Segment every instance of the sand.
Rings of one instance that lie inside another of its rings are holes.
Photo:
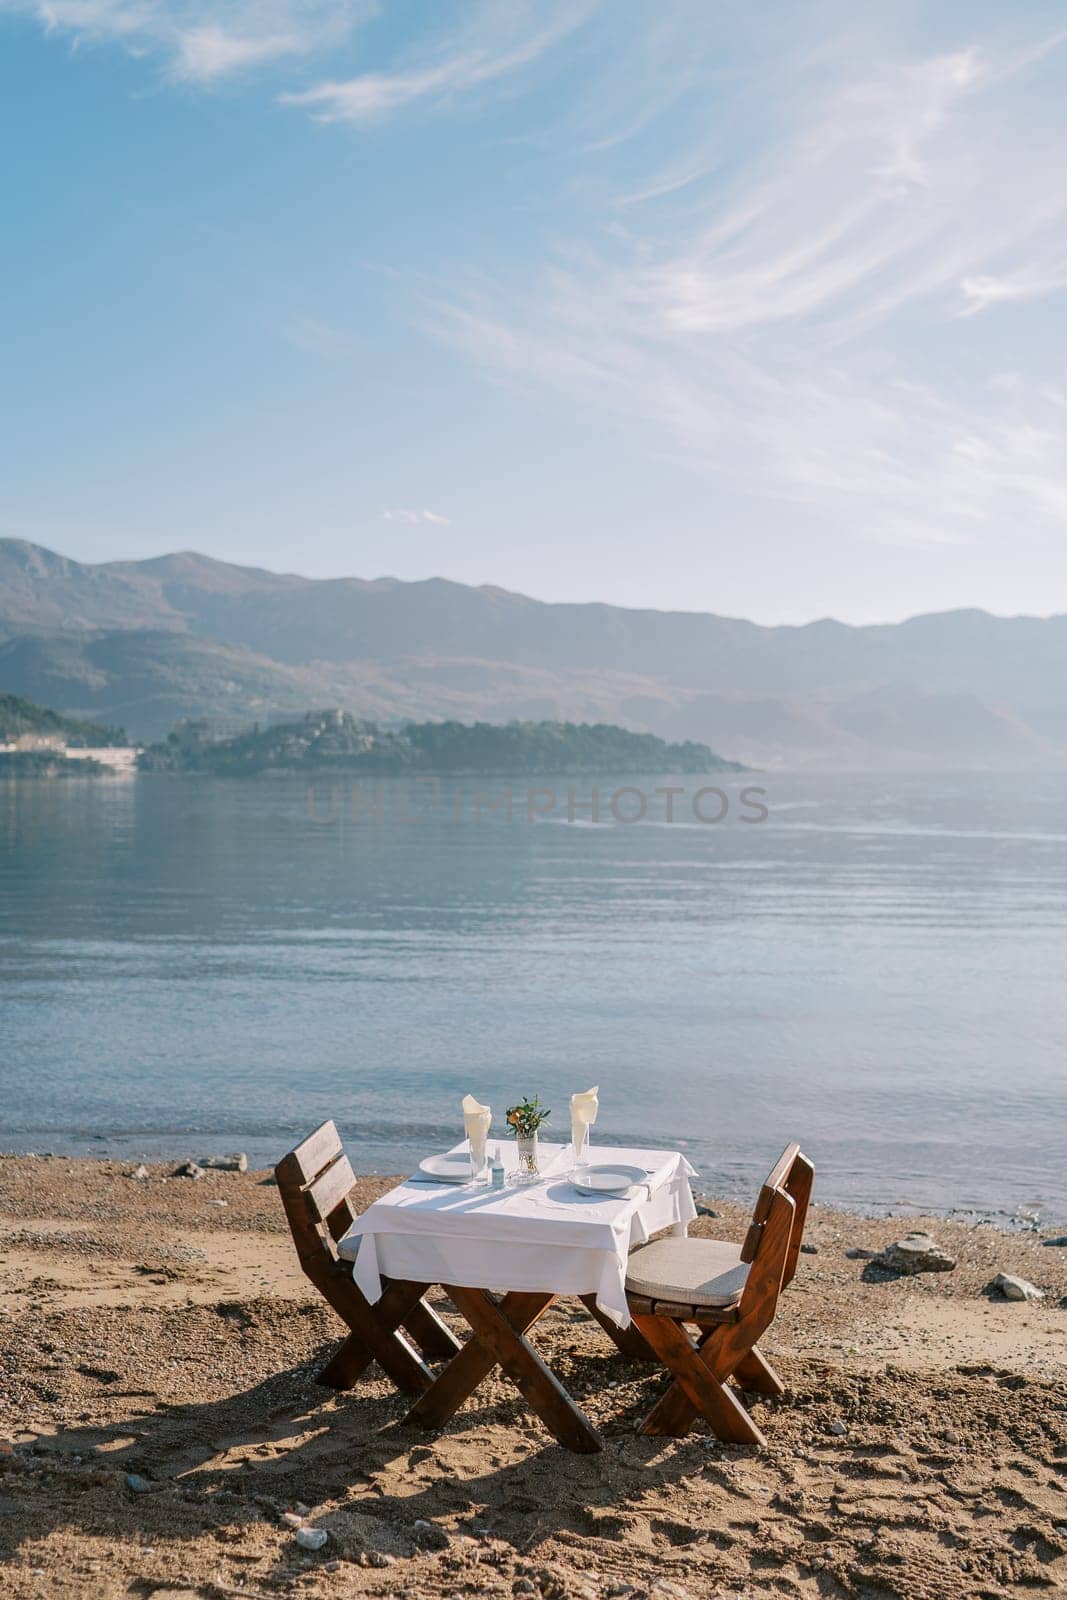
[[[700,1430],[679,1441],[643,1439],[633,1429],[663,1382],[654,1367],[625,1361],[576,1303],[560,1302],[539,1327],[536,1343],[606,1438],[602,1456],[580,1458],[558,1448],[501,1375],[487,1381],[439,1436],[401,1426],[404,1403],[374,1369],[350,1394],[334,1395],[312,1381],[341,1329],[298,1272],[275,1190],[262,1172],[177,1179],[165,1165],[136,1180],[126,1164],[9,1156],[0,1160],[0,1551],[5,1592],[15,1596],[447,1596],[524,1594],[551,1600],[793,1596],[915,1600],[1058,1593],[1067,1590],[1067,1251],[1027,1236],[930,1219],[927,1226],[960,1259],[956,1272],[889,1280],[845,1250],[880,1247],[905,1230],[900,1222],[866,1220],[815,1207],[806,1236],[818,1253],[806,1255],[764,1346],[790,1386],[784,1400],[752,1405],[770,1443],[766,1451],[724,1447]],[[1017,1272],[1047,1291],[1041,1304],[1002,1302],[987,1290],[997,1270]],[[693,1231],[736,1239],[744,1226],[741,1208],[723,1203]],[[321,1553],[300,1549],[293,1522],[328,1530]],[[388,1179],[360,1183],[364,1204]]]

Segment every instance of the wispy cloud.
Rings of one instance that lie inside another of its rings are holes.
[[[1067,519],[1067,427],[1039,377],[1023,377],[1011,394],[970,381],[977,353],[950,349],[972,315],[1054,291],[1067,277],[1067,195],[1058,177],[1067,161],[1067,123],[1047,82],[1044,116],[1035,117],[1033,72],[1063,39],[1008,41],[982,35],[936,53],[903,59],[883,43],[852,32],[828,47],[777,63],[776,139],[762,141],[709,185],[708,134],[608,202],[600,242],[576,239],[533,279],[441,298],[428,315],[431,329],[489,370],[525,386],[546,384],[638,422],[655,449],[673,449],[738,492],[805,505],[827,526],[890,541],[958,541],[998,522]],[[727,110],[740,120],[749,107],[736,89]],[[751,61],[749,99],[766,91]]]
[[[473,12],[468,23],[389,71],[365,72],[347,79],[324,81],[300,92],[281,95],[283,103],[307,109],[320,122],[363,122],[381,118],[417,102],[441,104],[518,74],[532,65],[583,23],[595,8],[596,0],[493,0]]]
[[[321,122],[361,126],[429,111],[441,113],[541,85],[560,66],[538,136],[554,165],[524,217],[521,250],[503,225],[478,232],[478,260],[448,256],[424,326],[495,380],[536,390],[628,431],[630,440],[708,475],[769,518],[785,504],[807,507],[814,523],[853,535],[896,541],[960,541],[1028,521],[1060,527],[1067,518],[1067,415],[1046,337],[1006,354],[1004,329],[1038,321],[1041,300],[1067,287],[1067,106],[1062,95],[1063,19],[1058,0],[998,8],[858,8],[844,0],[718,8],[703,0],[470,0],[469,5],[413,7],[403,29],[376,29],[357,73],[331,57],[330,77],[291,86],[281,99]],[[207,85],[342,44],[388,0],[382,0],[0,0],[0,11],[34,17],[61,36],[158,56],[173,79]],[[341,343],[338,329],[305,315],[280,331],[296,347],[325,355]],[[439,512],[393,506],[382,517],[406,526],[449,525]]]
[[[1044,266],[1023,267],[1013,272],[1001,275],[978,275],[964,278],[960,286],[965,303],[959,314],[963,316],[971,316],[995,306],[1009,302],[1037,299],[1067,288],[1067,261],[1058,264],[1050,263]]]
[[[429,509],[389,508],[382,512],[383,519],[390,522],[397,522],[412,525],[428,525],[451,526],[451,519],[444,515]]]
[[[257,66],[307,56],[343,41],[356,22],[376,12],[374,0],[225,0],[0,0],[0,12],[32,17],[50,31],[69,36],[76,43],[119,45],[134,53],[156,55],[163,61],[167,75],[177,81],[210,85]]]

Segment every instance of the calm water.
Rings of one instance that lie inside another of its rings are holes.
[[[656,795],[643,823],[568,824],[562,797],[553,816],[527,822],[525,786],[516,786],[516,819],[473,814],[474,785],[466,785],[456,821],[449,785],[437,810],[430,786],[403,790],[404,821],[389,796],[381,819],[351,810],[347,785],[331,822],[329,785],[319,784],[312,821],[303,780],[219,781],[163,778],[0,783],[0,1148],[189,1156],[240,1147],[265,1164],[323,1117],[337,1117],[358,1168],[396,1171],[455,1137],[459,1097],[470,1089],[497,1110],[529,1090],[564,1112],[569,1091],[600,1082],[602,1109],[594,1140],[681,1145],[719,1192],[747,1193],[788,1137],[799,1137],[817,1162],[820,1198],[858,1206],[1040,1208],[1046,1221],[1067,1222],[1067,959],[1067,777],[752,778],[767,790],[768,821],[744,823],[733,779],[725,821],[702,825],[682,795],[670,824]]]

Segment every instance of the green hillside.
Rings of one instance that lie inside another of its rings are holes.
[[[742,769],[716,756],[707,746],[691,741],[673,743],[606,724],[579,724],[544,721],[465,725],[456,721],[409,724],[394,732],[340,711],[309,712],[301,722],[281,724],[223,740],[212,740],[204,724],[187,724],[175,730],[166,742],[149,747],[139,759],[143,771],[197,771],[219,776],[250,776],[266,771],[331,769],[389,776],[416,771],[501,775],[691,773]]]
[[[15,695],[0,693],[0,743],[12,743],[24,735],[37,734],[62,738],[65,743],[76,748],[123,746],[129,743],[123,728],[86,721],[65,715]]]

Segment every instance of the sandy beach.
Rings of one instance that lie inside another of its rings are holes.
[[[161,1164],[137,1179],[130,1164],[41,1157],[0,1158],[0,1546],[6,1591],[14,1596],[457,1595],[513,1593],[562,1600],[784,1596],[916,1600],[1054,1593],[1067,1589],[1067,1250],[1027,1235],[930,1219],[927,1226],[958,1259],[956,1271],[892,1279],[846,1251],[880,1248],[914,1225],[813,1209],[800,1270],[765,1345],[790,1387],[782,1402],[753,1402],[770,1447],[763,1453],[723,1446],[698,1430],[682,1441],[644,1439],[633,1430],[663,1380],[653,1367],[624,1361],[577,1303],[559,1302],[539,1328],[536,1343],[606,1438],[602,1456],[579,1458],[557,1448],[502,1376],[489,1380],[440,1436],[400,1426],[404,1403],[374,1369],[351,1394],[335,1395],[312,1381],[341,1328],[300,1274],[269,1175],[216,1172],[194,1181]],[[1046,1291],[1041,1303],[1007,1303],[988,1290],[998,1270],[1018,1273]],[[699,1220],[694,1232],[739,1238],[744,1209],[712,1201],[719,1216]],[[322,1552],[308,1553],[295,1540],[300,1522],[329,1532]],[[362,1181],[363,1204],[392,1180]]]

